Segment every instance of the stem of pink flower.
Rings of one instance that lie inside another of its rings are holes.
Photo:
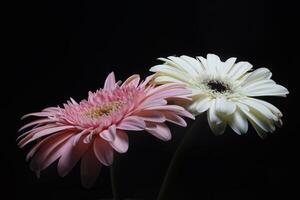
[[[110,174],[111,186],[113,198],[114,200],[118,200],[120,199],[117,191],[117,187],[115,181],[115,171],[116,163],[117,159],[114,159],[114,161],[113,165],[110,166]]]

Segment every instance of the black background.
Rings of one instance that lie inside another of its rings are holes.
[[[269,199],[278,197],[282,199],[291,199],[299,187],[296,177],[298,171],[296,164],[298,158],[296,137],[298,124],[296,98],[297,76],[299,65],[297,61],[299,51],[297,29],[299,25],[297,6],[287,1],[264,1],[260,0],[236,1],[199,0],[199,1],[146,2],[112,1],[107,2],[63,1],[15,2],[5,20],[8,24],[9,42],[10,64],[1,72],[4,82],[4,109],[8,113],[2,116],[9,120],[2,125],[3,129],[1,139],[1,161],[4,189],[10,195],[10,199],[106,199],[112,198],[108,168],[103,169],[95,186],[89,190],[81,188],[78,165],[66,178],[58,178],[54,164],[42,174],[41,179],[37,179],[24,160],[29,148],[20,151],[16,145],[17,130],[23,123],[19,120],[22,115],[62,103],[70,97],[79,100],[86,97],[88,91],[102,87],[106,76],[112,71],[116,72],[117,79],[123,80],[132,74],[139,73],[144,78],[149,75],[148,68],[159,63],[155,58],[175,55],[204,56],[208,53],[215,53],[224,60],[232,56],[251,62],[255,67],[268,67],[273,73],[273,79],[288,88],[291,94],[286,98],[266,98],[272,103],[280,108],[284,114],[284,126],[264,140],[260,140],[251,127],[248,134],[240,137],[228,128],[223,136],[213,136],[205,123],[203,129],[199,131],[198,144],[191,149],[193,153],[187,157],[185,166],[176,182],[177,186],[172,192],[170,199]],[[172,142],[163,142],[145,133],[130,133],[130,149],[125,155],[117,155],[117,162],[120,168],[120,174],[116,179],[121,198],[152,199],[156,198],[170,159],[183,136],[186,129],[171,125],[173,136]]]

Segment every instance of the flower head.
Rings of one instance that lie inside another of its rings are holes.
[[[107,78],[103,89],[98,90],[95,92],[89,92],[88,99],[77,103],[72,97],[62,108],[58,107],[50,107],[39,112],[27,114],[23,118],[31,116],[38,117],[38,119],[23,126],[20,130],[29,129],[18,138],[20,140],[18,144],[21,148],[33,141],[39,141],[27,155],[27,160],[31,158],[30,168],[38,174],[56,160],[58,160],[58,172],[60,176],[65,176],[74,166],[81,159],[81,176],[82,184],[87,187],[91,187],[98,175],[102,165],[108,166],[112,164],[114,150],[120,153],[125,153],[128,148],[128,136],[126,131],[138,131],[145,130],[159,139],[167,141],[171,139],[171,133],[165,122],[168,121],[186,127],[186,123],[182,116],[192,118],[194,116],[180,106],[176,105],[169,105],[167,100],[172,99],[189,99],[190,92],[181,85],[177,84],[168,84],[161,86],[155,87],[149,83],[152,77],[148,77],[144,82],[140,82],[139,75],[134,75],[128,78],[121,86],[116,80],[113,72]]]
[[[223,63],[219,57],[213,54],[208,54],[206,59],[202,57],[193,58],[188,56],[184,56],[176,57],[171,55],[168,59],[160,58],[165,63],[151,68],[150,71],[155,72],[155,82],[159,84],[170,83],[178,83],[185,84],[188,89],[192,91],[192,102],[187,108],[196,115],[207,111],[207,116],[210,127],[215,134],[222,134],[228,124],[237,134],[247,133],[248,128],[248,121],[252,124],[258,134],[264,138],[266,132],[273,132],[275,129],[275,125],[280,126],[282,123],[281,119],[282,113],[275,106],[265,101],[253,97],[268,96],[281,96],[285,97],[288,91],[285,87],[277,84],[271,79],[272,73],[266,68],[261,68],[251,71],[252,65],[247,62],[236,62],[236,58],[230,58]]]

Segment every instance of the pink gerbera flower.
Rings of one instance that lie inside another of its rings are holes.
[[[188,117],[194,119],[192,115],[183,108],[177,105],[169,105],[167,100],[171,99],[180,100],[184,100],[189,99],[190,92],[181,85],[177,84],[166,84],[161,86],[155,87],[149,83],[152,77],[148,77],[145,81],[140,83],[140,79],[139,75],[134,75],[128,78],[121,86],[116,80],[113,72],[107,78],[103,88],[93,93],[89,92],[88,99],[78,103],[71,98],[62,108],[58,107],[49,107],[40,112],[27,114],[23,118],[31,116],[39,117],[40,118],[23,126],[20,131],[32,127],[31,129],[24,133],[17,139],[21,139],[18,144],[21,148],[33,141],[39,141],[28,154],[26,160],[32,158],[30,164],[30,168],[38,174],[56,160],[58,160],[58,174],[63,177],[68,174],[77,162],[81,159],[81,178],[83,186],[90,187],[96,180],[102,165],[108,166],[112,164],[113,160],[113,149],[120,153],[125,153],[128,149],[128,137],[126,131],[138,131],[145,130],[159,139],[166,141],[171,139],[171,133],[165,122],[168,121],[182,126],[186,126],[186,122],[181,116]]]

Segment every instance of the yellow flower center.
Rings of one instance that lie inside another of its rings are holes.
[[[106,116],[115,111],[119,109],[123,103],[124,102],[118,101],[113,101],[106,105],[97,106],[88,111],[83,113],[86,116],[92,118],[96,118],[100,117],[104,115],[106,115]]]

